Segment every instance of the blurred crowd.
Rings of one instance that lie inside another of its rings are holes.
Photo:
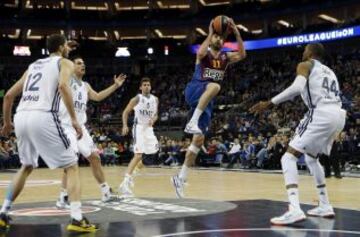
[[[196,162],[200,166],[217,165],[229,168],[235,167],[250,168],[279,169],[281,156],[286,151],[288,143],[298,123],[307,109],[299,98],[272,108],[261,115],[255,116],[247,112],[251,106],[260,100],[269,99],[289,85],[294,78],[296,65],[300,61],[301,55],[300,51],[280,51],[276,54],[270,56],[262,55],[253,55],[244,61],[230,66],[222,85],[222,89],[216,100],[212,124],[205,144]],[[91,123],[90,130],[98,149],[104,165],[115,165],[129,162],[132,156],[132,150],[131,137],[122,137],[120,133],[120,124],[110,124],[109,120],[116,118],[120,121],[120,115],[125,105],[138,91],[138,77],[132,76],[136,79],[129,79],[123,89],[119,91],[102,103],[90,103],[88,110]],[[343,133],[336,139],[336,153],[340,160],[341,167],[345,168],[346,164],[359,160],[360,152],[360,106],[354,102],[360,101],[360,50],[347,50],[340,54],[333,54],[326,63],[334,70],[338,77],[342,91],[343,106],[347,111],[347,122]],[[181,65],[176,65],[150,70],[148,74],[152,80],[153,93],[160,98],[159,120],[156,126],[162,128],[176,127],[180,130],[186,121],[187,113],[183,92],[187,82],[191,79],[194,68],[194,62],[190,60]],[[160,150],[157,159],[157,164],[173,166],[179,165],[183,162],[186,150],[190,143],[190,139],[186,137],[179,139],[172,139],[168,136],[159,136]],[[9,139],[2,138],[0,146],[0,169],[18,166],[19,160],[14,135]],[[112,75],[98,73],[85,77],[96,90],[101,89],[112,83]],[[16,72],[4,70],[0,72],[2,88],[8,88],[16,78]],[[303,166],[304,162],[300,159],[299,166]],[[86,164],[85,160],[81,158],[81,164]]]

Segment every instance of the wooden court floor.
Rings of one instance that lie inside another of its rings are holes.
[[[282,201],[286,201],[286,196],[282,174],[275,174],[253,173],[234,171],[230,171],[200,170],[194,169],[189,172],[188,184],[185,191],[187,198],[197,199],[227,201],[245,200],[264,199]],[[175,193],[170,181],[170,177],[178,171],[178,169],[158,168],[144,168],[135,179],[135,185],[134,192],[137,197],[175,198]],[[360,178],[344,178],[339,180],[334,178],[327,179],[327,184],[331,202],[334,207],[350,209],[360,210]],[[56,201],[60,188],[60,184],[46,186],[26,187],[15,203],[21,203],[51,201]],[[89,167],[80,168],[82,190],[82,199],[100,199],[100,190],[93,176]],[[317,196],[313,181],[313,177],[306,175],[300,175],[300,202],[317,205]],[[122,179],[126,167],[104,167],[107,181],[116,191],[118,186]],[[29,180],[60,180],[62,170],[37,169],[30,175]],[[13,173],[0,173],[0,182],[13,179]],[[0,185],[0,195],[1,203],[5,195],[6,188]]]

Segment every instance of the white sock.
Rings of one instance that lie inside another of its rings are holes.
[[[8,212],[11,208],[12,202],[11,200],[5,199],[2,206],[0,213],[8,213]]]
[[[319,200],[319,204],[322,205],[330,205],[327,191],[326,187],[325,176],[324,170],[320,163],[318,159],[305,155],[305,160],[308,167],[311,173],[314,177],[314,180],[318,190]]]
[[[72,218],[78,221],[82,220],[83,216],[82,218],[81,203],[80,201],[75,201],[77,202],[71,202],[70,205],[70,212],[71,218]]]
[[[196,108],[194,112],[190,121],[196,122],[198,121],[200,117],[203,112],[203,110],[201,110],[197,108]]]
[[[293,154],[286,152],[282,157],[281,162],[286,186],[291,185],[293,186],[289,188],[288,187],[287,192],[289,201],[291,206],[299,210],[300,208],[299,197],[298,184],[298,180],[297,159]]]
[[[288,198],[291,206],[298,210],[300,209],[299,198],[299,193],[298,188],[290,188],[288,189],[287,190]]]
[[[317,186],[319,198],[319,204],[323,206],[325,206],[330,205],[330,204],[327,191],[325,183],[324,185],[319,185]]]
[[[179,174],[179,178],[185,181],[187,177],[188,169],[188,168],[184,163]]]
[[[100,184],[101,191],[103,195],[108,194],[110,191],[110,186],[106,183],[108,182],[103,182],[105,183]]]

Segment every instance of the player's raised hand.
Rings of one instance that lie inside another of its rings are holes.
[[[240,35],[240,33],[233,19],[231,18],[229,18],[229,25],[232,32],[236,35],[238,35],[236,34]]]
[[[72,121],[72,125],[75,130],[77,134],[77,138],[80,140],[82,138],[83,134],[80,124],[79,125],[78,121],[74,120]]]
[[[10,133],[13,129],[13,125],[10,123],[11,124],[7,124],[5,123],[2,127],[0,132],[2,136],[7,137],[8,137]]]
[[[261,113],[269,107],[270,107],[271,103],[271,101],[261,101],[259,102],[250,108],[249,111],[251,113],[257,114]]]
[[[123,126],[122,131],[122,135],[125,136],[128,134],[129,130],[128,126]]]
[[[208,32],[209,35],[213,35],[214,31],[213,24],[214,20],[211,20],[210,24],[209,25],[209,32],[208,30],[209,34]]]
[[[118,85],[117,86],[117,87],[121,87],[122,85],[125,81],[127,77],[125,74],[119,74],[118,76],[114,75],[114,84]]]

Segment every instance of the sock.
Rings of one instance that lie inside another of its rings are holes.
[[[60,195],[60,199],[63,203],[65,201],[65,197],[68,196],[67,190],[65,189],[61,189]]]
[[[320,163],[318,159],[305,155],[305,160],[308,167],[311,173],[314,177],[314,180],[318,190],[319,200],[319,204],[322,205],[330,205],[327,191],[325,181],[325,175],[324,170]]]
[[[299,193],[298,188],[290,188],[288,189],[287,190],[288,198],[291,206],[298,210],[300,209],[299,198]]]
[[[319,198],[319,204],[323,206],[325,206],[330,205],[330,204],[327,191],[325,183],[324,185],[319,185],[317,186]]]
[[[188,167],[184,164],[181,169],[180,173],[179,174],[179,178],[183,180],[184,181],[185,181],[187,177]]]
[[[196,121],[198,121],[200,117],[203,112],[203,111],[197,108],[196,108],[194,112],[190,121],[198,122]]]
[[[288,198],[291,206],[296,209],[300,209],[299,197],[298,184],[298,176],[297,163],[297,159],[293,154],[286,152],[282,157],[281,161],[283,173],[284,174],[285,184],[287,187],[290,186],[287,190]]]
[[[75,201],[77,202],[71,202],[70,205],[70,212],[71,218],[72,218],[78,221],[82,220],[83,216],[82,218],[81,203],[80,201]]]
[[[5,199],[2,206],[0,213],[8,213],[8,212],[11,208],[12,202],[11,200]]]
[[[127,173],[127,175],[126,173],[124,178],[127,179],[131,179],[132,177],[132,175]]]
[[[110,188],[108,184],[106,183],[108,182],[103,182],[105,183],[100,184],[101,191],[103,195],[108,194],[110,192]]]

